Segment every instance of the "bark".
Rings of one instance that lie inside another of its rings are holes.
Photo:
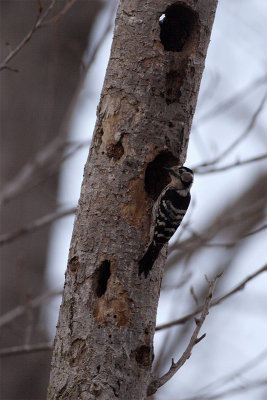
[[[167,183],[167,177],[162,167],[185,162],[188,140],[212,25],[217,4],[217,0],[206,0],[177,2],[173,5],[163,0],[131,1],[121,1],[118,10],[111,54],[98,110],[94,136],[85,170],[80,199],[70,249],[65,285],[54,350],[48,394],[48,399],[142,399],[146,397],[147,388],[151,380],[151,366],[153,358],[153,341],[158,301],[166,251],[162,253],[147,278],[138,275],[138,260],[142,257],[149,239],[151,207],[158,194]],[[164,12],[166,17],[161,25],[158,20]]]
[[[5,187],[20,171],[25,165],[33,160],[36,153],[58,136],[61,130],[62,142],[67,132],[60,129],[63,120],[70,106],[73,94],[81,78],[81,60],[87,45],[89,32],[96,14],[100,8],[100,3],[91,0],[88,5],[83,1],[77,1],[70,10],[57,21],[35,32],[30,40],[11,62],[9,66],[18,69],[18,73],[7,70],[1,71],[1,99],[0,103],[1,127],[1,162],[0,173],[1,187]],[[46,290],[45,273],[47,248],[49,241],[49,228],[46,227],[38,232],[33,233],[3,247],[0,252],[1,284],[0,295],[1,315],[22,304],[28,304],[29,300]],[[1,359],[1,382],[0,395],[1,399],[40,399],[45,397],[48,381],[51,352],[38,352],[33,354],[19,355]],[[57,172],[49,165],[45,168],[36,169],[36,175],[42,183],[28,188],[11,200],[1,205],[1,233],[13,231],[35,219],[55,210],[57,199]],[[31,29],[38,13],[38,1],[1,1],[0,7],[1,21],[1,62],[9,52],[5,40],[14,49]],[[0,348],[20,345],[43,342],[48,340],[45,328],[39,321],[40,312],[29,307],[27,315],[19,318],[1,330]],[[55,15],[64,7],[65,2],[59,1],[56,5]],[[52,1],[41,0],[44,10],[50,5]]]

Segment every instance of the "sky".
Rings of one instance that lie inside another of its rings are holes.
[[[185,165],[193,167],[212,159],[230,145],[246,128],[253,114],[259,106],[266,92],[266,84],[253,85],[241,95],[241,101],[229,108],[226,112],[215,114],[216,106],[242,91],[256,80],[267,75],[267,54],[266,50],[267,36],[267,2],[263,0],[219,0],[204,72]],[[193,395],[194,391],[228,373],[243,366],[267,348],[267,319],[262,317],[267,308],[267,276],[261,275],[246,287],[245,296],[243,292],[226,301],[224,307],[219,306],[211,310],[205,329],[208,333],[207,337],[195,347],[191,358],[182,369],[157,395],[158,400],[178,400]],[[195,204],[189,219],[199,233],[217,214],[227,203],[237,197],[241,191],[245,190],[266,165],[265,160],[228,172],[205,175],[196,175],[192,193]],[[96,116],[96,109],[99,99],[109,55],[112,37],[111,31],[98,51],[96,59],[89,72],[83,89],[80,95],[72,121],[70,136],[71,140],[88,142],[93,132]],[[74,218],[71,216],[54,223],[47,266],[47,283],[53,289],[63,285],[70,241]],[[263,232],[247,242],[233,262],[233,270],[228,283],[229,289],[266,262],[266,234]],[[84,165],[88,154],[86,146],[65,162],[62,168],[58,201],[64,207],[76,205],[79,197]],[[260,114],[253,132],[223,160],[222,165],[253,157],[266,152],[267,137],[266,133],[267,117],[266,108]],[[163,292],[160,299],[158,314],[158,325],[186,312],[185,304],[189,304],[187,312],[192,306],[188,287],[183,291]],[[200,255],[197,263],[193,269],[192,283],[197,290],[199,280],[204,279],[204,274],[212,275],[213,265],[212,260],[217,255],[210,250]],[[110,19],[112,2],[105,2],[106,6],[96,22],[94,31],[89,39],[88,51],[84,60],[90,58],[90,53],[101,37]],[[260,365],[234,380],[234,385],[244,385],[251,380],[262,377],[267,369],[267,352]],[[239,394],[230,394],[224,398],[228,400],[264,399],[261,389],[251,392],[247,390]],[[51,328],[51,337],[54,333],[60,299],[51,301],[47,315]],[[157,333],[155,337],[155,355],[159,351],[165,338],[164,333]],[[177,358],[186,345],[182,343],[181,348],[177,350]],[[222,388],[218,386],[214,393],[219,392]],[[171,335],[175,335],[178,331],[172,330]]]

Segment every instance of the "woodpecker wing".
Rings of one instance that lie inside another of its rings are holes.
[[[153,210],[153,229],[151,232],[152,235],[150,244],[141,260],[139,262],[139,274],[144,273],[147,278],[147,276],[159,254],[162,248],[169,240],[173,235],[179,226],[186,212],[190,202],[191,197],[189,191],[186,196],[182,196],[175,187],[167,187],[161,194],[155,204]]]
[[[154,244],[160,244],[164,245],[173,235],[179,226],[188,208],[191,198],[190,192],[188,192],[186,196],[182,196],[176,188],[172,187],[167,187],[162,193],[156,203],[154,207],[154,217],[153,230],[151,239],[153,240]]]

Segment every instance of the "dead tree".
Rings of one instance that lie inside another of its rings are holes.
[[[151,379],[151,366],[153,358],[153,341],[158,301],[166,253],[163,251],[147,278],[138,275],[138,261],[144,253],[149,237],[152,204],[168,181],[163,167],[185,163],[188,140],[216,8],[217,0],[190,0],[173,2],[162,0],[121,0],[117,14],[112,48],[99,106],[93,140],[85,171],[70,249],[65,285],[54,348],[48,399],[145,399]]]

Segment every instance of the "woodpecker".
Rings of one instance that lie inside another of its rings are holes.
[[[171,168],[164,168],[169,172],[171,179],[170,183],[165,187],[154,204],[152,214],[152,221],[150,233],[150,243],[144,255],[139,262],[139,276],[144,272],[146,278],[147,277],[162,248],[171,238],[179,226],[189,206],[191,197],[190,191],[193,181],[193,171],[186,167],[176,166]]]

